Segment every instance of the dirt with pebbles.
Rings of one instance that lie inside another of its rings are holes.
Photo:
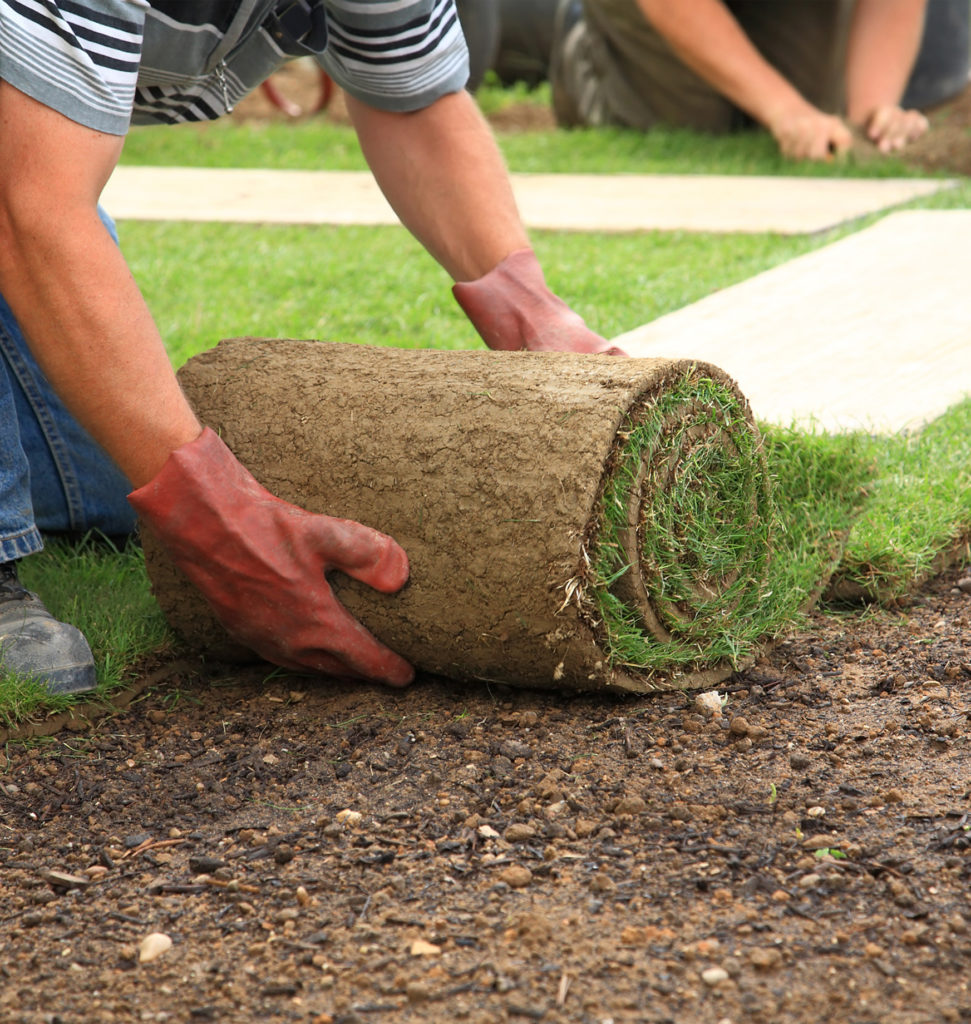
[[[955,573],[933,580],[909,607],[865,614],[821,614],[706,701],[689,694],[613,700],[471,686],[426,677],[401,692],[273,674],[206,674],[193,663],[175,664],[129,706],[87,727],[80,721],[45,740],[7,744],[0,784],[0,1019],[16,1024],[230,1021],[376,1022],[805,1022],[821,1020],[910,1024],[971,1019],[971,718],[970,581]]]

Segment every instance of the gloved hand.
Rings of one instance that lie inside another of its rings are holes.
[[[486,275],[472,282],[458,282],[452,288],[454,296],[488,347],[497,350],[561,351],[579,353],[604,353],[610,355],[627,356],[625,352],[590,330],[583,319],[547,288],[541,267],[532,249],[522,249],[512,253]]]
[[[130,503],[169,551],[178,566],[202,593],[229,634],[267,660],[287,668],[371,679],[394,685],[407,685],[415,675],[409,663],[380,643],[337,601],[324,575],[334,568],[384,593],[394,593],[404,585],[410,573],[406,554],[391,538],[359,523],[310,513],[275,497],[259,484],[211,429],[206,428],[200,437],[173,452],[155,479],[128,495]]]

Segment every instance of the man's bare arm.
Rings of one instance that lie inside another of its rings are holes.
[[[847,113],[851,122],[863,128],[869,138],[884,152],[901,149],[928,129],[927,119],[920,112],[902,110],[900,102],[919,50],[927,0],[858,0],[854,12],[847,52]]]
[[[96,214],[99,196],[120,154],[123,139],[85,128],[0,81],[0,136],[4,142],[0,167],[0,288],[21,324],[39,364],[74,415],[103,446],[137,487],[155,476],[173,450],[199,436],[201,428],[183,396],[153,320],[119,250]]]
[[[624,354],[586,326],[582,318],[549,289],[518,212],[509,177],[492,133],[470,95],[464,91],[445,95],[426,108],[412,113],[386,113],[349,98],[348,106],[365,155],[377,181],[401,220],[457,282],[452,293],[487,345],[492,349]]]
[[[820,111],[803,97],[794,86],[761,55],[722,0],[638,0],[642,13],[685,64],[721,94],[771,132],[784,155],[795,158],[825,159],[834,152],[847,149],[852,141],[849,131],[839,118]]]
[[[376,180],[403,223],[456,280],[467,281],[481,277],[513,252],[529,245],[503,161],[490,130],[471,96],[464,91],[444,96],[428,107],[408,114],[380,111],[348,97],[348,107],[364,152]]]

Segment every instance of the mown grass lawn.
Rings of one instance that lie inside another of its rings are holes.
[[[364,344],[461,349],[481,344],[449,294],[449,278],[401,228],[327,227],[126,222],[119,225],[123,250],[161,329],[175,366],[227,336],[313,337]],[[861,485],[870,494],[844,557],[844,568],[882,593],[897,594],[934,568],[937,555],[955,544],[971,522],[971,406],[963,404],[919,436],[877,439],[861,435],[834,436],[767,430],[780,507],[796,510],[818,527],[790,587],[793,597],[813,589],[813,574],[828,569],[834,551],[818,541],[820,523],[835,537],[858,511]],[[606,337],[616,335],[871,223],[868,219],[811,237],[661,233],[621,235],[536,232],[533,239],[552,286]],[[796,174],[864,176],[913,175],[899,160],[852,159],[828,165],[793,165],[780,160],[770,140],[758,134],[716,139],[685,132],[553,131],[503,136],[499,139],[510,169],[523,172]],[[24,564],[24,580],[43,595],[54,612],[83,626],[97,655],[102,696],[128,684],[143,657],[172,643],[149,591],[139,551],[56,544]],[[364,162],[351,129],[320,120],[295,124],[219,124],[133,130],[122,160],[134,164],[334,169],[364,169]],[[0,682],[0,720],[20,721],[54,706],[36,687],[5,679]],[[971,185],[967,183],[908,205],[936,209],[971,208]],[[507,102],[502,91],[485,91],[485,106]],[[772,628],[783,628],[793,617],[787,612]]]

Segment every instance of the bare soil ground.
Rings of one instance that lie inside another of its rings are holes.
[[[0,1020],[16,1024],[243,1021],[331,1024],[548,1022],[554,1024],[874,1022],[900,1024],[971,1020],[971,580],[958,570],[933,580],[905,608],[847,615],[821,614],[723,687],[724,707],[706,708],[686,694],[621,700],[471,686],[425,677],[402,693],[264,672],[230,672],[188,661],[146,667],[143,687],[131,704],[101,718],[65,720],[46,738],[6,744],[0,763]]]
[[[910,1024],[971,1019],[971,744],[970,598],[952,574],[933,581],[909,608],[860,616],[821,616],[724,687],[728,700],[720,714],[701,708],[690,694],[621,700],[472,687],[426,677],[404,692],[258,673],[211,676],[186,663],[171,666],[130,706],[88,728],[78,722],[42,743],[8,744],[0,789],[0,1019],[12,1022],[250,1021],[373,1022],[805,1022],[822,1020]],[[139,946],[151,932],[169,936],[172,948],[142,963]]]

